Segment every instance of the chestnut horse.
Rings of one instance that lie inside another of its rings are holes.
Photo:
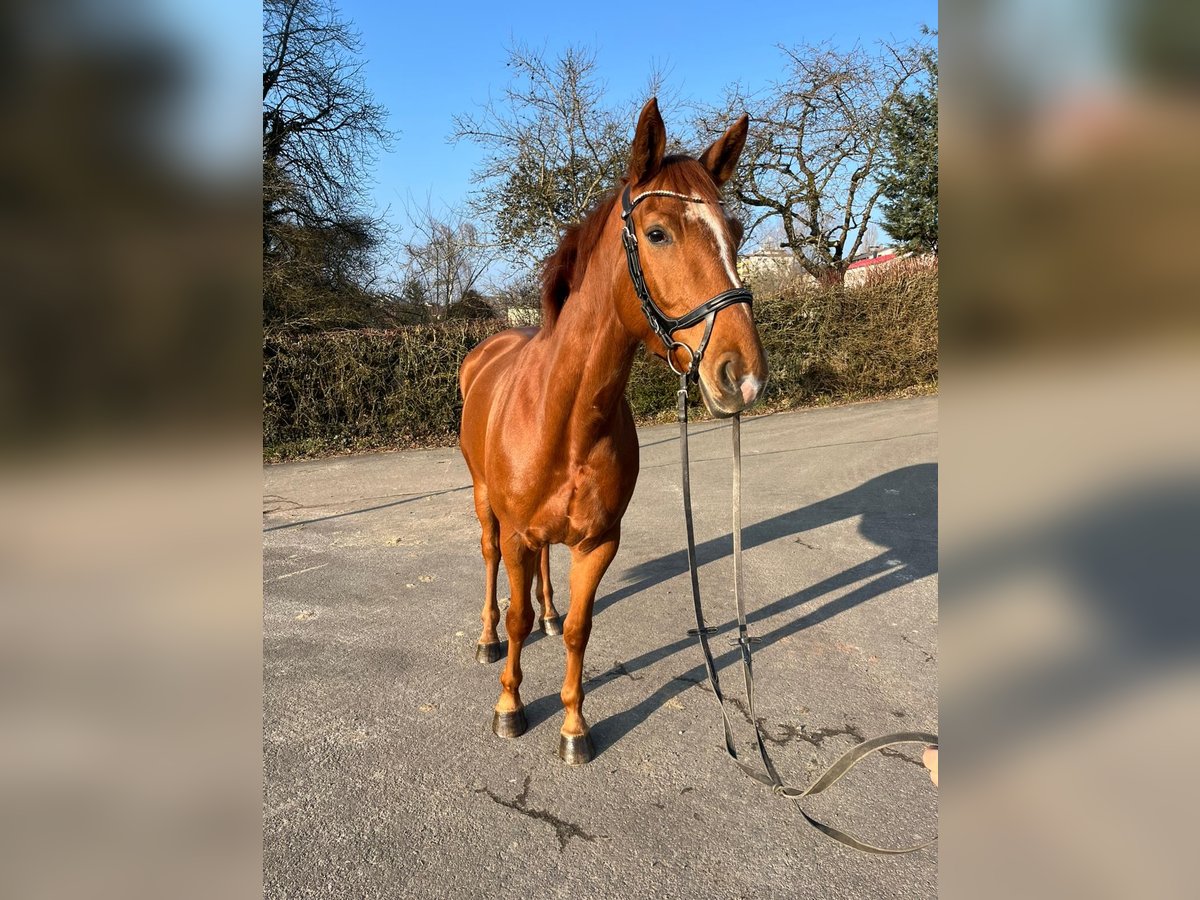
[[[625,388],[639,342],[682,373],[699,357],[698,378],[703,399],[713,414],[728,417],[753,404],[767,376],[766,364],[748,301],[734,263],[742,227],[723,213],[719,191],[733,172],[746,140],[749,119],[744,115],[699,157],[664,156],[667,135],[655,98],[641,111],[623,183],[581,222],[567,231],[542,271],[542,328],[510,329],[486,339],[468,354],[459,373],[464,403],[459,443],[473,479],[475,508],[481,524],[486,584],[477,660],[493,663],[503,654],[495,586],[501,558],[506,565],[512,599],[507,615],[507,658],[492,727],[500,737],[517,737],[527,728],[520,695],[522,646],[535,623],[531,595],[536,574],[541,625],[547,634],[563,633],[567,667],[561,697],[565,710],[558,755],[569,764],[587,763],[594,753],[583,711],[582,669],[597,587],[618,550],[621,520],[634,490],[639,468],[639,445]],[[673,334],[670,350],[644,311],[627,267],[620,194],[625,189],[637,192],[637,209],[628,208],[652,305],[668,318],[681,317],[706,298],[737,294],[740,298]],[[549,544],[564,543],[571,549],[569,609],[563,626],[555,607],[549,571]]]

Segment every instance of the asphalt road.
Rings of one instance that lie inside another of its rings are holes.
[[[641,429],[642,471],[623,529],[623,547],[601,586],[585,668],[586,710],[598,756],[587,767],[566,768],[556,756],[564,656],[561,640],[534,634],[522,657],[529,732],[506,742],[489,732],[500,666],[474,662],[484,579],[468,475],[457,449],[388,453],[270,466],[265,469],[264,536],[264,860],[267,898],[479,897],[692,897],[925,898],[937,896],[936,848],[899,858],[865,856],[836,845],[805,825],[795,808],[744,776],[724,755],[719,717],[690,627],[675,425]],[[846,747],[884,731],[937,729],[937,399],[917,398],[753,418],[743,424],[746,587],[754,635],[757,702],[774,760],[784,777],[802,786]],[[936,795],[914,749],[873,759],[807,806],[812,813],[882,843],[909,844],[936,828]],[[692,431],[693,478],[702,585],[727,693],[742,698],[740,666],[727,636],[732,614],[727,425],[703,422]],[[552,554],[557,606],[565,616],[568,604],[565,548]],[[752,734],[739,702],[731,713],[747,750]]]

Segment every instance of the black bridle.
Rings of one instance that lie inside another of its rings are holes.
[[[631,213],[644,199],[654,196],[669,196],[688,202],[705,203],[703,198],[662,190],[645,191],[632,198],[630,187],[626,186],[621,196],[623,228],[622,240],[626,253],[629,274],[636,294],[652,330],[665,344],[667,362],[676,374],[686,380],[695,380],[712,332],[717,312],[729,306],[740,303],[752,305],[753,295],[746,287],[736,287],[718,294],[680,317],[674,318],[667,316],[657,305],[651,297],[640,262],[637,237]],[[674,338],[675,332],[697,325],[702,321],[706,322],[705,329],[699,345],[694,349]],[[691,358],[686,370],[676,369],[671,352],[677,347],[686,350]]]

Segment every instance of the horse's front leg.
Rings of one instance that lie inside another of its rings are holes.
[[[566,669],[561,698],[566,712],[560,736],[559,757],[569,764],[589,763],[593,756],[593,748],[587,723],[582,714],[583,695],[582,678],[584,654],[591,630],[593,606],[598,585],[617,552],[619,541],[619,525],[598,541],[572,548],[572,562],[570,574],[570,605],[564,628],[564,641],[566,652]]]
[[[534,615],[531,599],[531,589],[539,558],[539,551],[528,547],[518,534],[501,529],[502,556],[508,573],[511,599],[506,619],[508,638],[507,662],[500,676],[502,691],[495,708],[492,731],[499,736],[505,738],[521,736],[526,729],[527,725],[519,690],[523,675],[520,658],[523,644],[532,630]]]

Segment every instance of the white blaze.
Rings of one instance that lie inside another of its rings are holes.
[[[718,249],[719,255],[729,277],[733,287],[741,287],[742,283],[737,273],[734,258],[723,219],[717,212],[717,208],[707,203],[696,203],[688,205],[686,214],[705,223],[713,233]]]

